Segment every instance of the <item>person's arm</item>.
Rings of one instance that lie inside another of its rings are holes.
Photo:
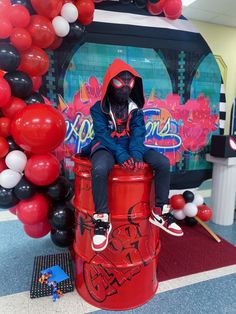
[[[134,159],[136,161],[143,161],[143,155],[145,151],[144,140],[145,142],[146,129],[144,119],[143,111],[141,110],[136,110],[138,111],[134,111],[130,122],[130,137],[129,150],[130,154]]]
[[[116,143],[115,139],[110,136],[110,132],[108,128],[108,120],[104,113],[103,113],[98,105],[94,105],[94,106],[90,108],[90,113],[93,120],[93,127],[96,138],[98,141],[113,153],[119,165],[121,165],[126,161],[130,159],[130,156],[126,150],[120,145]]]

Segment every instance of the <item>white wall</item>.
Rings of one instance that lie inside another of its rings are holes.
[[[226,123],[225,134],[228,134],[229,130],[230,116],[230,111],[233,101],[236,96],[236,28],[231,27],[192,20],[193,25],[197,28],[208,44],[212,51],[214,55],[220,55],[224,61],[227,66],[227,78],[225,86],[226,88],[226,96],[227,106]]]

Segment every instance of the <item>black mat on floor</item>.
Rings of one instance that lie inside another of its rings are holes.
[[[65,252],[66,253],[54,254],[55,255],[36,256],[34,260],[34,265],[30,293],[30,298],[37,298],[45,296],[49,296],[52,295],[52,289],[47,284],[43,283],[43,284],[39,283],[39,279],[41,275],[40,271],[53,266],[58,265],[62,268],[69,277],[70,278],[59,283],[58,283],[57,287],[64,293],[70,292],[74,290],[73,279],[73,272],[70,254],[71,253]]]

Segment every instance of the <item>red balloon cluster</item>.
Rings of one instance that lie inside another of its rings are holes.
[[[93,16],[95,8],[93,0],[49,0],[45,1],[39,0],[31,0],[31,3],[34,9],[38,13],[37,17],[35,16],[31,17],[31,22],[28,28],[33,40],[33,43],[37,45],[38,47],[43,48],[50,47],[48,48],[54,49],[58,48],[62,42],[61,38],[62,38],[68,35],[71,29],[71,23],[79,23],[83,25],[89,25],[93,20]]]
[[[24,230],[30,237],[37,238],[46,235],[51,229],[48,219],[49,208],[51,204],[50,197],[43,194],[42,190],[38,192],[40,186],[46,188],[56,182],[60,174],[60,163],[53,154],[53,150],[59,146],[64,139],[66,131],[65,121],[61,113],[49,105],[44,103],[45,99],[38,91],[42,83],[42,77],[49,69],[49,59],[47,53],[43,50],[47,48],[54,49],[62,43],[62,39],[57,36],[51,20],[60,14],[65,1],[61,0],[32,0],[31,3],[37,14],[30,15],[27,5],[16,4],[12,5],[10,0],[0,0],[0,108],[1,112],[0,121],[0,208],[10,208],[24,225]],[[72,198],[72,193],[67,186],[67,199]]]
[[[200,218],[202,221],[206,221],[210,220],[212,216],[212,212],[210,208],[206,205],[204,204],[204,200],[202,196],[198,193],[194,194],[192,191],[186,190],[183,194],[179,194],[173,195],[170,199],[170,204],[172,211],[172,212],[176,219],[182,220],[186,217],[192,218],[196,216]]]
[[[157,0],[156,2],[152,1],[148,1],[147,5],[147,9],[151,15],[158,15],[162,13],[163,12],[166,17],[173,20],[177,19],[181,16],[182,12],[182,0]]]

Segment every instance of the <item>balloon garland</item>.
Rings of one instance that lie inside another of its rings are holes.
[[[59,0],[40,1],[36,0],[0,0],[0,42],[0,107],[1,111],[0,124],[0,207],[10,210],[23,223],[25,232],[31,237],[36,238],[43,237],[51,231],[51,238],[56,245],[65,246],[70,245],[73,239],[74,212],[70,202],[74,193],[72,184],[67,178],[60,176],[60,163],[53,152],[63,141],[66,133],[66,127],[64,119],[60,112],[45,102],[45,97],[39,93],[42,82],[42,77],[49,69],[49,59],[45,49],[57,49],[63,41],[63,37],[76,27],[79,31],[81,36],[85,29],[78,20],[79,12],[75,3]],[[93,17],[94,5],[92,1],[93,7],[89,6],[89,15],[90,21]],[[88,6],[82,1],[83,5],[81,11],[85,10]],[[52,22],[59,18],[60,24]],[[60,207],[56,204],[60,200]],[[84,17],[82,12],[79,17]]]
[[[198,222],[218,243],[222,241],[211,229],[205,222],[209,221],[213,214],[211,209],[205,204],[202,196],[198,193],[195,194],[191,191],[187,190],[182,193],[184,194],[179,194],[173,195],[170,199],[170,205],[172,210],[172,214],[174,215],[177,220],[184,220],[187,225],[191,227],[195,226]]]

